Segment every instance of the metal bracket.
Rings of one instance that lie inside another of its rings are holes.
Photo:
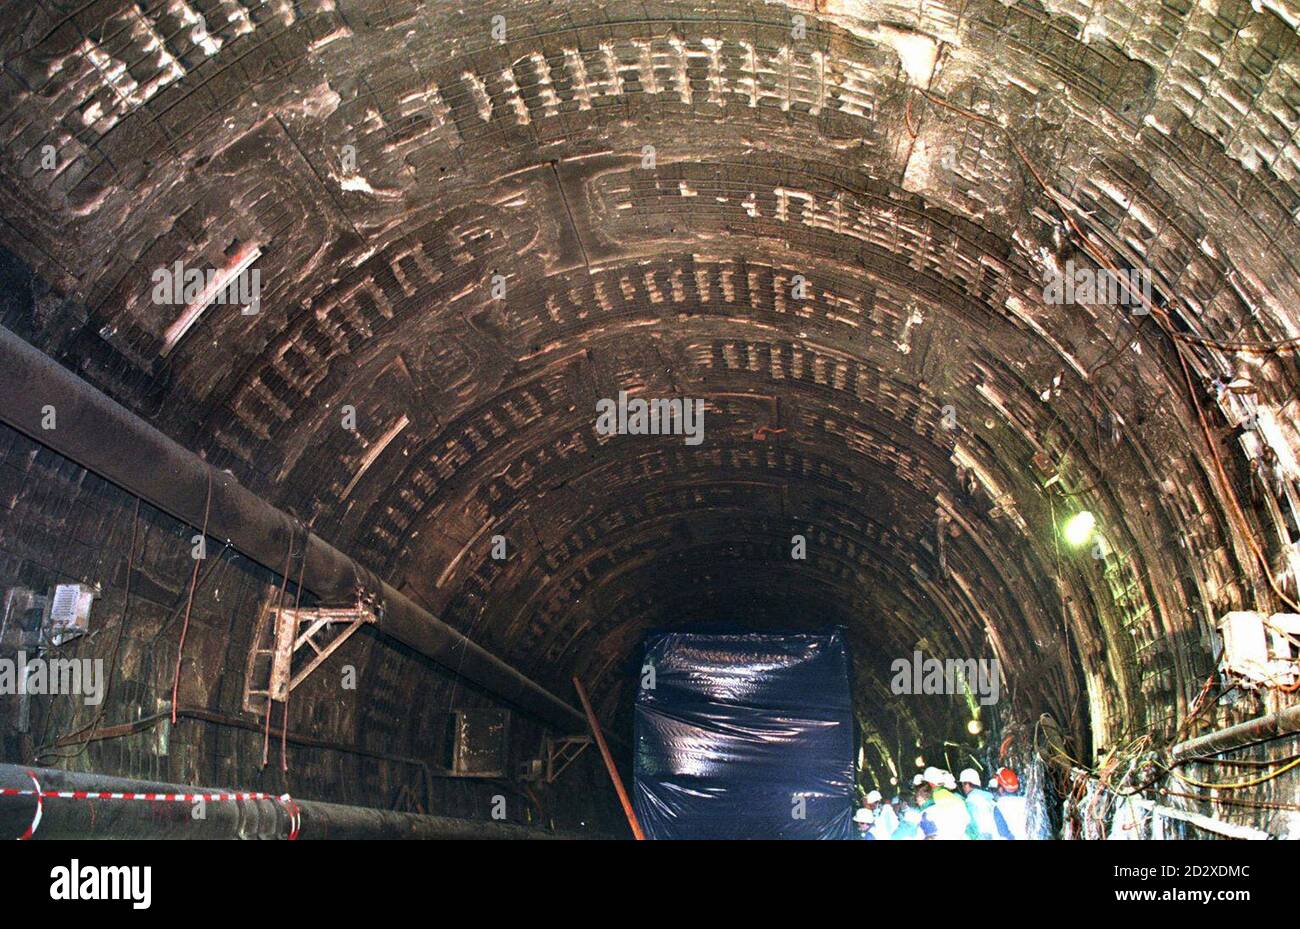
[[[545,748],[546,756],[546,766],[545,779],[547,784],[553,784],[560,774],[582,754],[583,750],[593,742],[591,736],[566,736],[558,739],[547,737]]]
[[[318,667],[363,625],[377,623],[375,608],[359,599],[355,607],[336,607],[289,608],[271,611],[270,622],[274,635],[269,648],[260,645],[267,637],[267,610],[259,622],[257,643],[250,653],[245,686],[244,704],[246,709],[254,711],[264,708],[266,699],[282,702]],[[252,683],[258,679],[259,664],[265,665],[267,658],[271,661],[268,671],[269,679],[266,689],[256,689]],[[313,653],[295,672],[293,659],[306,648]]]

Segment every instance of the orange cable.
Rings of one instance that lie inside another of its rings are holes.
[[[183,652],[188,630],[194,595],[197,584],[200,558],[195,557],[182,629],[179,640],[177,657],[174,673],[171,700],[171,721],[174,726],[177,720],[176,712],[179,681],[183,657]],[[212,471],[210,465],[206,470],[207,479],[207,489],[203,521],[201,531],[200,543],[206,558],[206,539],[212,493]]]

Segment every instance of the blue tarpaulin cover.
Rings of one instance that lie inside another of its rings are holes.
[[[648,838],[705,839],[770,838],[829,839],[854,838],[854,736],[848,657],[841,630],[823,634],[723,634],[667,633],[649,636],[635,706],[634,805],[641,824]]]

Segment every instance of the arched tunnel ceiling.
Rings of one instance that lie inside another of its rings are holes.
[[[1,240],[56,289],[21,334],[544,683],[583,673],[609,715],[629,693],[623,672],[645,630],[695,620],[849,628],[863,689],[863,723],[893,733],[888,661],[921,645],[937,655],[997,654],[1007,667],[1017,714],[1051,712],[1098,741],[1167,720],[1193,694],[1209,662],[1204,631],[1218,614],[1272,596],[1210,458],[1195,399],[1224,440],[1210,381],[1243,378],[1295,446],[1295,356],[1205,346],[1296,337],[1300,9],[1287,2],[1076,2],[514,3],[500,9],[398,0],[180,0],[23,3],[3,15]],[[152,274],[177,262],[219,268],[250,246],[260,251],[261,313],[214,305],[172,346],[177,308],[152,302]],[[594,404],[618,394],[705,399],[705,440],[596,434]],[[1154,309],[1045,301],[1044,274],[1069,262],[1151,270]],[[1106,543],[1094,559],[1060,551],[1053,524],[1079,504],[1097,511]],[[1280,577],[1291,554],[1252,495],[1244,456],[1224,464]],[[944,729],[957,709],[936,703],[919,723]],[[491,536],[506,536],[510,558],[491,559]],[[806,536],[808,559],[789,558],[794,534]],[[345,406],[356,408],[356,431],[340,427]]]

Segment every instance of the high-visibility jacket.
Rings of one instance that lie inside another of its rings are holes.
[[[994,817],[995,805],[995,798],[990,792],[981,788],[973,788],[965,797],[966,806],[971,818],[973,837],[982,840],[992,840],[998,832]]]
[[[925,837],[920,827],[921,819],[921,814],[914,809],[909,809],[903,816],[898,826],[894,831],[891,837],[891,841],[910,840],[920,840]]]
[[[995,837],[1002,840],[1027,840],[1027,814],[1025,797],[1013,794],[1005,794],[998,797],[995,803],[994,815],[997,832]]]
[[[874,821],[870,830],[872,837],[878,840],[890,840],[898,827],[898,818],[889,804],[882,803],[876,807]]]
[[[922,828],[928,838],[951,840],[969,840],[968,830],[970,818],[965,802],[950,790],[941,787],[934,790],[931,803],[926,806],[922,813]]]

